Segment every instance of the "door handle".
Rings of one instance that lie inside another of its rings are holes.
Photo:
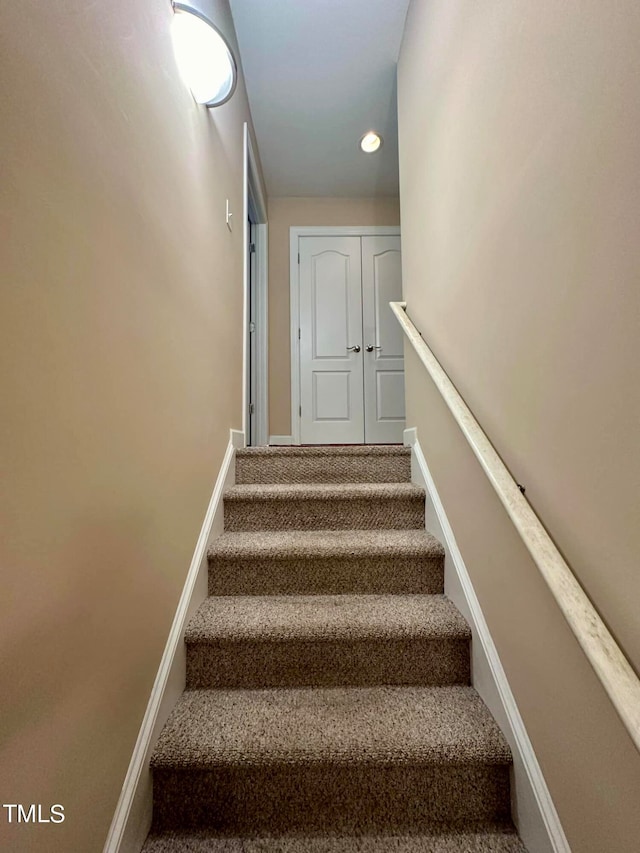
[[[352,351],[356,353],[358,353],[361,351],[361,347],[358,345],[354,345],[356,346],[347,347],[348,352],[349,351]]]
[[[368,352],[372,352],[375,350],[379,350],[383,348],[381,346],[373,345],[367,345],[366,347],[366,351]]]

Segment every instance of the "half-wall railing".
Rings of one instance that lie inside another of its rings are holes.
[[[545,581],[638,750],[640,751],[640,680],[525,497],[461,396],[407,314],[405,302],[390,302],[390,306],[409,340],[467,440]]]

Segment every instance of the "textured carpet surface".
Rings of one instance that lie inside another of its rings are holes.
[[[429,831],[435,823],[467,823],[471,821],[506,821],[509,814],[509,766],[499,764],[344,764],[332,762],[317,764],[220,765],[203,768],[157,768],[154,772],[154,823],[157,830],[179,826],[184,827],[213,828],[220,832],[262,835],[334,833],[345,834],[401,834]]]
[[[209,595],[323,594],[358,593],[412,593],[433,594],[443,592],[444,551],[440,543],[424,530],[379,530],[292,530],[225,533],[215,541],[209,552]]]
[[[261,459],[265,462],[279,458],[307,459],[312,458],[321,458],[328,461],[338,458],[360,458],[360,463],[365,464],[372,459],[377,460],[385,456],[392,456],[411,459],[411,448],[401,445],[304,445],[302,446],[279,446],[242,448],[236,451],[237,459],[242,460],[249,458]]]
[[[314,639],[347,638],[392,638],[397,636],[445,638],[458,637],[468,639],[471,635],[466,622],[455,606],[445,596],[399,595],[344,595],[320,596],[247,596],[211,597],[203,603],[188,626],[185,636],[186,642],[214,642],[220,639],[281,639],[293,638]]]
[[[441,685],[468,684],[470,679],[469,649],[467,640],[456,638],[343,638],[330,640],[310,640],[290,638],[286,641],[272,640],[221,641],[215,644],[203,643],[189,644],[187,656],[187,689],[223,688],[373,686],[378,685]]]
[[[369,595],[291,596],[242,596],[210,597],[198,610],[186,629],[188,688],[369,685],[427,685],[468,684],[470,675],[469,656],[470,630],[459,612],[444,596],[400,595]]]
[[[235,531],[248,530],[373,529],[377,528],[408,529],[424,528],[424,490],[410,483],[295,484],[253,484],[236,486],[226,491],[224,497],[224,530]]]
[[[458,686],[430,688],[407,687],[245,690],[197,690],[184,692],[161,734],[152,761],[152,767],[203,767],[223,765],[339,763],[358,764],[489,763],[504,764],[512,761],[509,747],[483,702],[471,687]]]
[[[382,499],[395,500],[409,498],[424,498],[424,489],[411,483],[290,483],[288,484],[246,484],[232,487],[225,492],[224,499],[230,503],[244,501],[250,501],[258,503],[276,501],[295,501],[314,500],[335,501],[341,504],[353,501]]]
[[[144,849],[145,853],[246,853],[525,853],[524,847],[512,828],[504,828],[491,826],[477,827],[476,831],[462,831],[458,828],[446,828],[428,835],[404,836],[296,837],[252,838],[221,838],[206,830],[193,830],[189,832],[167,832],[149,837]]]
[[[368,482],[406,482],[410,480],[410,449],[398,446],[384,446],[368,447],[357,446],[353,447],[321,447],[251,448],[238,451],[236,458],[236,484],[253,483],[345,483]]]
[[[313,559],[327,557],[342,557],[364,554],[370,557],[408,556],[418,558],[427,556],[439,559],[444,558],[444,550],[441,544],[425,530],[398,531],[391,529],[374,530],[275,531],[260,531],[252,533],[224,533],[214,541],[209,551],[210,557],[217,559],[247,557],[253,559],[268,557],[277,557]]]
[[[470,631],[462,615],[444,595],[444,549],[424,528],[424,491],[410,482],[410,452],[406,447],[358,447],[252,448],[236,453],[236,485],[224,493],[225,532],[209,548],[209,596],[186,627],[187,687],[163,729],[153,754],[153,830],[145,845],[144,853],[385,853],[524,853],[510,819],[511,750],[478,693],[470,685]]]

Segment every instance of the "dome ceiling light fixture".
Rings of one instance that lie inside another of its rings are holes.
[[[232,52],[226,40],[216,27],[199,11],[184,3],[173,2],[174,16],[171,26],[171,33],[175,58],[181,76],[197,102],[208,107],[214,107],[223,104],[231,98],[235,89],[237,80],[237,66]]]
[[[366,153],[373,153],[379,150],[383,144],[383,140],[380,134],[373,130],[370,130],[361,137],[359,145],[362,151]]]

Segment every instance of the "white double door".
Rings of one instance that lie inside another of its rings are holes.
[[[300,439],[302,444],[402,443],[405,423],[403,342],[401,329],[387,303],[402,299],[400,236],[310,236],[299,238],[299,277]]]

